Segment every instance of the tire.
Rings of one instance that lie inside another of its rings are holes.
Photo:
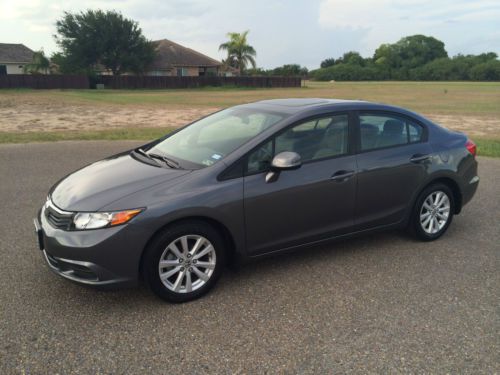
[[[411,224],[413,231],[417,238],[423,241],[432,241],[437,239],[445,233],[452,221],[455,210],[455,204],[452,191],[447,185],[440,183],[436,183],[425,188],[418,197],[413,210]]]
[[[226,257],[226,252],[224,240],[218,231],[206,222],[194,220],[188,220],[168,227],[156,235],[146,250],[142,264],[142,273],[145,281],[156,295],[167,301],[177,303],[190,301],[200,297],[209,291],[216,283],[220,276],[225,265]]]

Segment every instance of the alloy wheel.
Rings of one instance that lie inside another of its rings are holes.
[[[214,247],[208,239],[199,235],[184,235],[171,242],[165,249],[160,258],[158,266],[159,276],[162,283],[171,291],[178,293],[190,293],[200,288],[208,282],[214,271],[216,264],[216,253]]]
[[[450,217],[450,200],[447,194],[442,191],[439,190],[431,192],[425,199],[420,210],[420,224],[425,233],[433,235],[439,232],[444,228]]]

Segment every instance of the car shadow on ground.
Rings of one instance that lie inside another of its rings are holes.
[[[407,247],[411,247],[412,242],[417,242],[404,231],[388,231],[354,238],[330,241],[317,245],[306,246],[295,250],[270,256],[240,265],[231,265],[227,267],[215,288],[207,295],[198,300],[184,304],[211,303],[240,296],[249,290],[260,289],[265,285],[273,284],[280,285],[290,283],[300,277],[300,270],[306,269],[310,272],[323,272],[325,267],[334,268],[340,273],[343,266],[350,267],[356,267],[357,257],[371,257],[375,255],[392,257],[400,248],[399,244],[403,244]],[[69,298],[83,307],[89,305],[105,307],[109,309],[122,309],[127,305],[129,309],[140,310],[146,306],[164,309],[175,305],[161,301],[142,283],[136,288],[116,290],[102,290],[73,283],[53,274],[45,276],[55,279],[42,285],[49,285],[53,288],[60,289],[57,294],[63,293]]]

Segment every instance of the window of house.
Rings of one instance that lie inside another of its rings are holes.
[[[301,157],[302,162],[305,162],[347,154],[348,150],[348,115],[342,114],[309,121],[302,123],[290,128],[259,147],[249,154],[247,160],[247,174],[251,174],[261,172],[268,170],[273,157],[280,152],[289,151],[297,152]]]
[[[395,115],[385,114],[373,114],[368,113],[360,115],[360,126],[361,150],[364,151],[394,146],[421,141],[423,134],[423,128],[414,122],[406,118]]]

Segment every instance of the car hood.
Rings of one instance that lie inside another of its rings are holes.
[[[67,176],[56,184],[49,192],[53,203],[62,210],[73,211],[95,211],[117,200],[154,185],[175,179],[190,172],[186,170],[162,168],[138,161],[127,153],[123,153],[102,160],[89,165]],[[132,201],[129,206],[122,209],[136,208]]]

